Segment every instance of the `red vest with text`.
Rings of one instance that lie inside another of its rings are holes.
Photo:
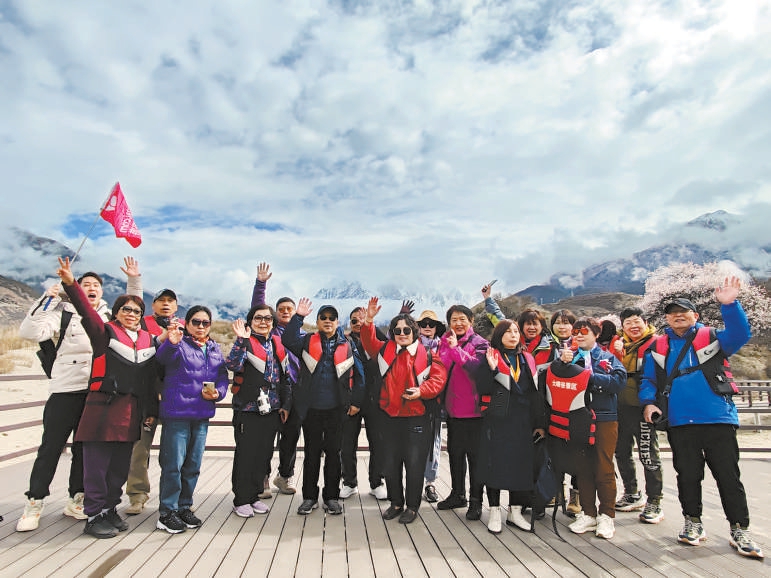
[[[548,368],[546,374],[546,399],[551,408],[548,428],[549,434],[564,440],[594,445],[596,428],[594,411],[587,407],[586,400],[587,389],[591,372],[577,365],[554,362]]]

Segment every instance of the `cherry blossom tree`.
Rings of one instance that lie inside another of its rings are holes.
[[[645,294],[640,306],[651,316],[651,320],[656,327],[664,327],[664,306],[674,298],[683,297],[692,301],[699,311],[700,321],[707,325],[719,328],[723,325],[720,310],[720,305],[715,298],[714,289],[723,282],[727,276],[736,275],[742,279],[742,287],[738,299],[746,312],[754,335],[761,335],[771,333],[771,299],[764,288],[752,282],[751,278],[734,263],[730,261],[697,265],[691,263],[671,265],[659,268],[649,275],[645,285]]]

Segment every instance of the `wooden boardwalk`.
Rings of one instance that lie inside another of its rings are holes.
[[[690,547],[676,542],[675,537],[682,524],[670,456],[665,456],[665,520],[659,525],[640,524],[635,513],[618,513],[614,540],[604,541],[590,534],[574,535],[565,527],[570,520],[558,513],[562,542],[552,531],[550,520],[538,521],[536,535],[505,526],[501,535],[486,532],[487,506],[480,522],[466,522],[463,510],[440,512],[424,501],[415,524],[407,526],[381,520],[381,512],[388,506],[365,492],[347,499],[343,516],[326,516],[321,508],[306,517],[295,513],[301,496],[275,495],[268,515],[243,520],[231,513],[230,453],[206,453],[196,495],[196,514],[205,522],[200,529],[173,536],[155,529],[158,501],[155,488],[143,515],[129,517],[130,530],[111,540],[98,540],[82,535],[83,524],[63,515],[69,457],[64,455],[37,532],[15,533],[15,523],[20,514],[33,458],[0,467],[3,484],[0,512],[6,519],[0,525],[0,576],[142,576],[222,576],[329,577],[410,576],[485,576],[567,576],[680,577],[771,576],[771,562],[745,559],[731,550],[717,492],[709,473],[704,485],[705,525],[709,538],[701,547]],[[771,460],[760,454],[748,454],[741,460],[743,477],[749,495],[753,535],[771,556],[771,508],[768,497],[771,486]],[[442,497],[449,491],[446,453],[438,489]],[[366,480],[367,453],[359,453],[359,480]],[[154,456],[150,479],[158,481],[159,469]]]

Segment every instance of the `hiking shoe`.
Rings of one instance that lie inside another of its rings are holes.
[[[149,498],[147,494],[136,494],[129,497],[130,505],[123,511],[128,515],[136,515],[141,514],[144,508],[145,502],[147,502]]]
[[[627,512],[639,510],[642,510],[645,504],[645,501],[640,491],[635,494],[625,494],[615,503],[615,510],[623,512]]]
[[[429,484],[425,486],[425,490],[424,495],[427,502],[434,503],[438,501],[438,495],[435,488],[434,484]]]
[[[115,508],[113,508],[102,514],[108,522],[120,532],[125,531],[129,529],[129,525],[117,512]]]
[[[500,507],[492,506],[490,509],[487,527],[489,532],[494,534],[498,534],[502,532],[502,518],[501,511]]]
[[[268,474],[264,477],[263,490],[259,495],[258,493],[258,498],[262,500],[267,499],[271,499],[272,495],[270,483]]]
[[[468,509],[465,516],[467,520],[473,521],[481,519],[482,505],[481,500],[470,499]]]
[[[689,516],[684,516],[684,526],[678,537],[678,541],[692,545],[697,546],[703,541],[707,539],[706,531],[704,529],[700,518],[693,518]]]
[[[751,538],[747,528],[742,528],[737,523],[730,531],[729,544],[738,551],[736,552],[743,556],[763,559],[764,557],[761,549]]]
[[[437,507],[440,510],[446,510],[460,508],[467,506],[467,502],[465,497],[453,494],[452,493],[449,497],[442,501],[438,502]]]
[[[70,497],[63,510],[63,514],[78,520],[84,520],[88,518],[83,509],[84,493],[82,492],[78,492],[72,497]]]
[[[406,507],[399,517],[398,522],[401,524],[409,524],[415,521],[417,514],[416,510],[411,509]]]
[[[384,510],[386,511],[382,513],[382,518],[385,520],[390,520],[400,516],[403,512],[404,509],[403,506],[398,506],[390,505],[388,509]]]
[[[641,513],[638,515],[641,522],[652,524],[657,524],[665,518],[660,504],[656,503],[648,502]]]
[[[306,515],[311,513],[314,508],[315,510],[318,506],[318,501],[310,499],[305,499],[298,508],[297,513],[301,515]]]
[[[40,499],[28,498],[22,515],[17,523],[16,530],[20,532],[36,530],[38,528],[41,515],[44,508],[44,499]]]
[[[353,487],[343,484],[343,485],[339,493],[339,499],[346,499],[358,493],[358,487]]]
[[[529,531],[531,530],[531,523],[522,515],[523,507],[520,505],[510,505],[506,521],[506,525],[516,527],[522,530]]]
[[[588,531],[596,530],[597,526],[597,522],[596,517],[588,516],[582,511],[576,515],[576,520],[568,526],[573,533],[582,534]]]
[[[574,489],[570,489],[570,494],[569,501],[566,507],[567,516],[575,518],[581,511],[581,508],[579,496],[579,492]]]
[[[595,533],[597,537],[608,539],[613,538],[615,531],[614,520],[606,514],[600,514],[596,519],[596,528]]]
[[[178,512],[179,519],[184,523],[186,527],[191,529],[198,528],[202,525],[202,522],[189,508],[185,508]]]
[[[172,511],[164,515],[161,515],[156,525],[157,530],[158,529],[164,530],[172,534],[177,534],[186,531],[187,527],[176,511]]]
[[[385,484],[382,484],[370,490],[369,494],[373,496],[378,500],[386,500],[388,497],[388,493]]]
[[[114,525],[109,522],[104,514],[99,514],[92,519],[86,522],[84,529],[84,533],[93,537],[101,539],[107,539],[117,537],[118,531]]]
[[[273,484],[278,488],[280,493],[285,494],[296,494],[296,489],[294,483],[293,477],[284,477],[280,475],[276,475],[273,480]]]
[[[339,515],[343,513],[343,509],[338,500],[334,499],[330,499],[325,501],[323,507],[325,511],[332,515]]]
[[[251,504],[243,504],[238,506],[233,505],[233,511],[237,516],[245,518],[253,517],[255,513],[253,508]]]
[[[259,500],[251,504],[252,511],[256,514],[267,514],[270,510],[269,506],[260,500]]]

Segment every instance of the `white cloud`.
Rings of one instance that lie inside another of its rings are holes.
[[[113,182],[120,179],[146,240],[137,252],[151,287],[172,285],[187,293],[236,300],[248,298],[256,262],[266,260],[274,266],[276,291],[310,294],[336,281],[359,280],[366,288],[401,283],[474,292],[491,277],[501,277],[501,291],[514,291],[563,270],[572,275],[598,257],[615,258],[655,243],[669,226],[719,208],[739,213],[768,206],[770,142],[766,119],[771,108],[771,13],[761,3],[648,1],[629,5],[601,1],[522,3],[297,1],[284,3],[193,2],[115,3],[5,2],[0,9],[0,151],[4,205],[0,225],[11,224],[76,245],[79,238],[61,234],[75,215],[94,215]],[[87,245],[83,260],[114,269],[129,246],[103,238]],[[171,211],[166,225],[156,217],[159,210],[178,205],[203,218],[188,226]],[[254,222],[283,225],[274,231],[254,229]]]

